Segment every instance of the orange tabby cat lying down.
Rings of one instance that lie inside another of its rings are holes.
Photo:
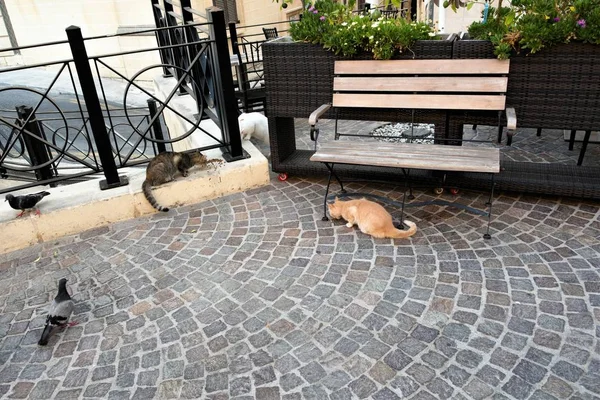
[[[356,224],[363,233],[368,234],[376,238],[407,238],[415,234],[417,230],[416,224],[410,221],[403,222],[410,227],[406,231],[397,229],[393,224],[392,217],[382,206],[377,203],[362,198],[357,200],[341,201],[336,197],[335,202],[328,205],[329,212],[332,218],[337,219],[342,218],[347,221],[346,226],[349,228]]]

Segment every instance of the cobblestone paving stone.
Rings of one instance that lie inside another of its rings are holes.
[[[4,398],[58,399],[69,398],[147,399],[185,398],[332,399],[431,399],[591,399],[600,396],[600,352],[597,323],[600,318],[600,214],[596,204],[561,199],[503,195],[497,200],[492,241],[482,240],[485,219],[455,209],[432,206],[408,211],[420,230],[411,240],[377,240],[347,228],[340,222],[320,222],[323,181],[291,179],[264,188],[105,227],[1,257],[0,270],[0,395]],[[47,347],[37,347],[46,309],[60,277],[67,277],[76,302],[75,326],[54,337]],[[399,193],[380,185],[359,186],[353,188],[397,199]],[[484,202],[484,196],[464,194],[460,199],[469,203]],[[419,192],[418,202],[430,198],[429,193]]]
[[[273,179],[271,186],[104,227],[0,257],[0,398],[61,399],[252,399],[600,399],[600,273],[600,215],[597,202],[503,194],[495,202],[491,241],[482,240],[486,219],[456,209],[433,206],[408,209],[409,218],[417,223],[420,231],[408,240],[375,239],[335,222],[321,222],[323,180],[290,178],[286,183]],[[56,292],[57,280],[66,276],[77,306],[72,319],[80,323],[53,337],[47,347],[37,347],[48,304]],[[387,186],[351,184],[351,189],[399,200],[399,191]],[[462,193],[459,202],[480,206],[487,196]],[[418,202],[432,199],[430,192],[416,192]]]

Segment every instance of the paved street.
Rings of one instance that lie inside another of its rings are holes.
[[[600,349],[596,324],[600,319],[600,214],[597,203],[504,194],[496,200],[491,241],[482,240],[486,219],[456,209],[433,206],[408,209],[408,217],[417,223],[419,230],[410,240],[375,240],[337,222],[321,222],[323,181],[292,178],[286,182],[275,181],[268,187],[102,228],[0,257],[0,398],[60,399],[81,398],[136,399],[198,398],[317,399],[591,399],[600,396]],[[54,337],[46,348],[37,347],[47,308],[60,277],[67,277],[76,303],[75,326]],[[398,200],[400,192],[378,185],[352,188]],[[481,206],[486,196],[461,193],[461,201]],[[417,201],[431,200],[429,192],[418,192]]]

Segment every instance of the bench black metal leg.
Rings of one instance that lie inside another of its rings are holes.
[[[333,163],[331,166],[327,163],[325,163],[330,172],[329,174],[328,181],[325,194],[323,203],[324,213],[323,218],[322,216],[322,221],[327,221],[329,220],[327,216],[327,202],[328,194],[330,186],[333,173]]]
[[[571,130],[570,135],[569,141],[569,145],[568,149],[571,151],[573,150],[576,136],[576,130]]]
[[[542,132],[542,128],[537,128],[537,133],[535,134],[539,137],[540,137]]]
[[[586,130],[579,156],[577,164],[578,166],[582,165],[585,154],[590,137],[591,133],[591,130]]]
[[[498,144],[500,144],[502,139],[503,130],[502,121],[502,111],[499,111],[498,114]],[[510,138],[512,137],[508,136],[507,140],[509,141],[512,139]],[[507,142],[507,146],[508,144],[510,147],[510,142]]]
[[[492,212],[493,198],[495,185],[494,178],[494,174],[491,174],[491,185],[490,196],[488,201],[485,205],[489,206],[488,216],[488,221],[486,233],[484,234],[483,238],[487,240],[492,238],[491,237],[490,233],[490,227]]]
[[[400,220],[401,224],[403,224],[404,218],[404,210],[407,196],[406,193],[408,188],[410,191],[409,199],[414,198],[412,194],[412,188],[409,183],[409,181],[410,169],[401,168],[405,179],[405,185],[404,189],[402,205],[401,210],[401,215]]]
[[[336,108],[335,113],[335,117],[334,134],[334,140],[338,140],[339,139],[338,124],[338,111]]]
[[[341,180],[334,171],[333,169],[333,165],[335,164],[331,164],[331,166],[327,163],[325,163],[330,172],[330,176],[333,175],[339,184],[341,188],[340,192],[342,193],[346,193],[346,191]]]

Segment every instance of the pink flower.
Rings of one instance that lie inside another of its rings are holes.
[[[554,18],[553,19],[554,22],[559,22],[560,21],[560,17],[556,17]]]
[[[319,13],[318,12],[318,10],[314,9],[312,12],[315,14]]]
[[[321,16],[320,19],[322,21],[324,21],[326,19],[325,16]]]
[[[311,12],[313,12],[311,11],[315,10],[315,8],[312,4],[309,9],[307,10]]]
[[[582,28],[585,28],[586,27],[586,23],[585,19],[581,19],[577,21],[577,25]]]

